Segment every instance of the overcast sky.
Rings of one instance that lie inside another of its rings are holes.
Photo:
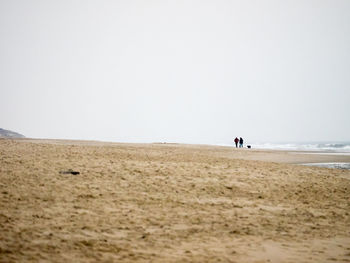
[[[238,1],[206,0],[159,1],[149,0],[97,1],[0,0],[0,126],[35,138],[89,139],[125,142],[230,143],[235,136],[242,136],[247,142],[292,141],[350,141],[350,0],[275,0]]]

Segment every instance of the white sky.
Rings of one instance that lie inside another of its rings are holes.
[[[220,0],[202,1],[183,0],[179,1],[128,0],[120,1],[58,1],[0,0],[0,127],[21,133],[30,138],[92,139],[126,142],[230,143],[235,136],[241,136],[248,141],[291,141],[350,140],[350,0],[332,0],[224,1]]]

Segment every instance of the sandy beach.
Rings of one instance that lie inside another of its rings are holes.
[[[298,164],[317,162],[350,162],[350,155],[324,155],[285,151],[272,151],[201,145],[161,144],[128,144],[86,141],[42,140],[20,139],[16,140],[0,139],[0,262],[175,262],[350,262],[350,170],[332,169],[302,166]],[[68,173],[69,168],[80,173],[75,175]]]

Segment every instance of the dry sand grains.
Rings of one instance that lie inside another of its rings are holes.
[[[249,151],[225,147],[166,144],[122,144],[81,141],[27,140],[10,140],[0,139],[0,262],[35,262],[40,261],[63,262],[280,262],[350,262],[350,171],[300,166],[288,164],[249,160],[256,159],[283,162],[290,162],[292,157],[284,152]],[[70,169],[81,172],[77,175],[59,173]]]

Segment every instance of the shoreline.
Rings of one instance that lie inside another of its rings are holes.
[[[308,150],[269,149],[253,148],[254,149],[242,148],[237,148],[233,146],[223,145],[199,144],[188,144],[164,142],[141,143],[119,142],[113,142],[93,140],[77,140],[55,139],[23,138],[2,138],[0,139],[32,143],[43,143],[63,145],[90,146],[112,146],[116,147],[118,146],[145,147],[149,146],[170,147],[178,147],[213,150],[217,149],[227,153],[223,156],[230,158],[235,158],[245,160],[262,161],[301,165],[314,164],[318,164],[321,166],[314,165],[315,167],[328,168],[324,165],[329,163],[350,164],[350,152],[336,152]]]
[[[305,163],[300,165],[308,166],[321,167],[326,168],[337,169],[341,169],[350,170],[350,163],[348,162],[326,162],[322,163]]]

